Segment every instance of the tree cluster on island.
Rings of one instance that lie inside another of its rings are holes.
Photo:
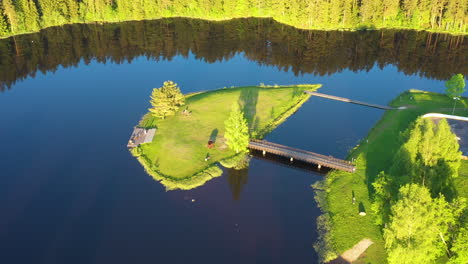
[[[149,110],[153,116],[157,118],[164,119],[175,114],[179,108],[185,104],[185,98],[177,84],[172,81],[165,81],[162,87],[153,89],[150,102],[152,106]]]
[[[456,136],[452,132],[448,123],[444,118],[436,122],[427,118],[419,118],[403,135],[403,144],[395,156],[393,164],[388,172],[381,172],[377,177],[376,181],[372,184],[375,191],[372,209],[375,213],[377,224],[382,225],[389,264],[405,263],[420,264],[431,263],[445,254],[450,258],[449,263],[466,263],[468,256],[466,236],[468,226],[466,220],[467,210],[465,197],[458,197],[452,181],[458,176],[458,171],[461,164],[461,154]]]

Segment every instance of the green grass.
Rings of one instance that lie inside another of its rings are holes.
[[[192,113],[186,116],[180,112],[175,115],[164,120],[158,120],[147,114],[139,124],[143,127],[157,127],[157,131],[152,143],[143,144],[131,151],[143,164],[148,172],[168,187],[170,182],[182,182],[189,179],[193,182],[195,175],[203,175],[204,170],[223,160],[236,155],[226,145],[223,137],[224,133],[224,122],[228,117],[233,103],[239,102],[246,115],[252,137],[261,138],[271,131],[297,110],[310,96],[304,93],[304,90],[317,90],[321,85],[298,85],[294,86],[264,87],[254,86],[222,89],[189,95],[186,99],[186,105]],[[211,149],[207,149],[207,143],[213,133],[217,135],[215,147]],[[212,158],[208,162],[204,160],[208,152]],[[201,185],[205,182],[201,179],[197,184],[189,186]],[[203,176],[206,180],[213,178]],[[180,110],[186,109],[183,106]]]
[[[350,158],[357,158],[357,172],[353,174],[335,171],[328,175],[326,182],[327,198],[326,212],[330,215],[331,234],[330,234],[334,249],[338,255],[351,248],[358,242],[364,238],[371,238],[375,242],[357,263],[385,263],[386,255],[380,228],[374,224],[374,215],[370,209],[371,201],[370,185],[380,171],[388,171],[394,155],[402,143],[400,139],[400,133],[406,129],[418,116],[432,112],[451,114],[454,101],[444,95],[420,91],[412,90],[404,93],[391,102],[393,107],[408,106],[405,110],[388,110],[375,127],[371,130],[366,138],[351,152]],[[466,197],[468,186],[466,178],[468,171],[468,161],[464,161],[460,171],[460,176],[455,180],[459,195]],[[454,115],[468,116],[468,98],[463,98],[458,104]],[[358,205],[361,201],[365,207],[367,216],[358,216]],[[352,204],[352,192],[355,192],[356,204]]]

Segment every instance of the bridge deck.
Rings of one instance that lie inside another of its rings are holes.
[[[249,146],[250,149],[261,151],[266,151],[264,152],[269,153],[306,162],[316,164],[334,169],[341,170],[349,172],[355,172],[355,166],[351,162],[344,160],[339,159],[329,156],[319,154],[282,145],[266,141],[260,140],[251,140]]]
[[[395,108],[387,106],[369,103],[364,102],[336,96],[330,95],[314,92],[309,91],[305,91],[305,93],[320,97],[338,101],[346,102],[356,104],[362,105],[375,108],[387,110],[395,109]]]

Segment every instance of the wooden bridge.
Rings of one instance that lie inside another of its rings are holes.
[[[323,166],[334,169],[350,172],[355,172],[356,166],[348,161],[339,159],[329,156],[319,154],[282,145],[262,140],[251,140],[249,146],[250,149],[253,150],[262,151],[263,155],[267,155],[265,154],[268,153],[284,157],[289,158],[291,162],[294,160],[299,160],[304,162],[316,164],[319,169]]]
[[[387,106],[369,103],[364,102],[336,96],[319,93],[310,91],[305,91],[305,93],[320,97],[329,99],[339,101],[356,104],[381,109],[388,110],[395,109],[395,108]]]

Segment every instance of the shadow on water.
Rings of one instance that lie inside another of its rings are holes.
[[[267,154],[268,155],[264,156],[263,155],[261,151],[251,150],[250,152],[252,156],[258,159],[277,164],[282,165],[282,166],[295,169],[325,176],[331,169],[324,167],[320,169],[318,169],[316,165],[304,162],[297,160],[295,160],[292,162],[287,158],[279,156]]]
[[[249,169],[247,166],[247,168],[239,170],[232,168],[227,169],[226,172],[227,175],[226,178],[231,190],[233,199],[237,201],[240,200],[241,193],[243,189],[248,182],[248,173]]]
[[[350,262],[344,259],[341,256],[327,263],[328,264],[349,264]]]

